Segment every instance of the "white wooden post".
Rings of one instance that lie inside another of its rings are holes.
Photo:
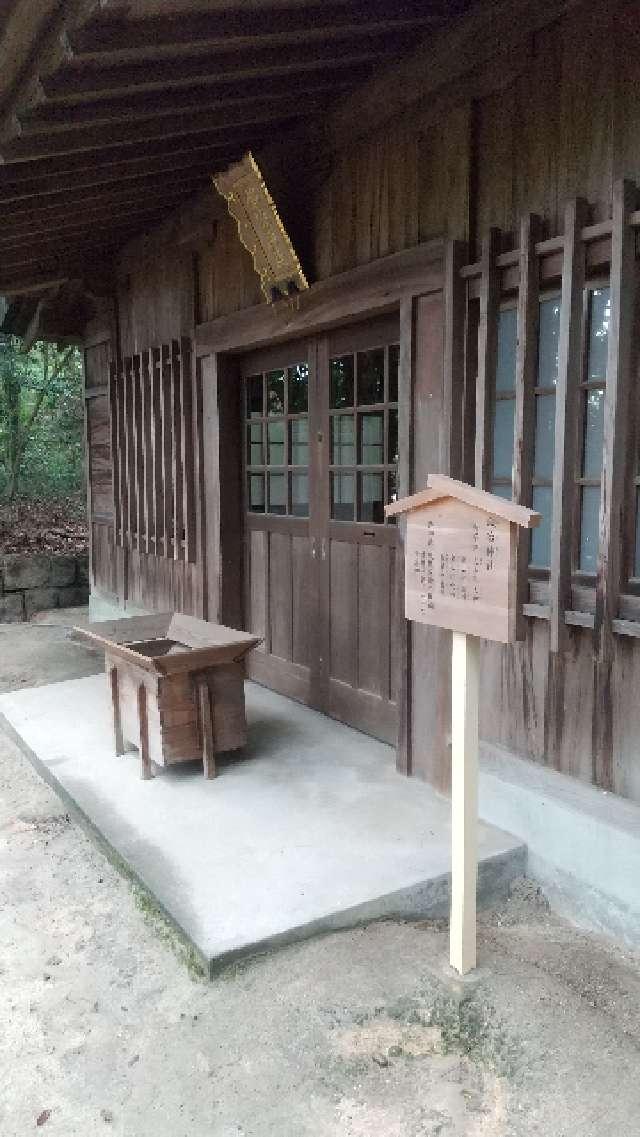
[[[478,803],[478,724],[480,641],[478,637],[454,631],[452,635],[452,867],[450,941],[450,965],[462,975],[476,967],[476,902]]]

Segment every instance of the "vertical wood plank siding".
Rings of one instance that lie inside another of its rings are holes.
[[[476,428],[475,483],[479,488],[489,489],[492,448],[492,418],[493,402],[491,392],[492,382],[496,367],[497,357],[499,278],[496,259],[499,250],[500,232],[495,228],[491,230],[483,241],[481,263],[480,306],[476,392]]]
[[[298,213],[292,212],[290,228],[308,234],[307,275],[316,282],[441,234],[468,244],[467,262],[484,261],[483,296],[470,287],[465,335],[462,473],[486,486],[490,457],[491,406],[484,394],[494,372],[499,288],[506,282],[512,298],[519,282],[528,280],[528,296],[520,295],[515,486],[518,496],[529,497],[531,453],[524,444],[532,425],[527,397],[535,351],[535,273],[530,244],[562,235],[553,252],[554,285],[562,281],[559,369],[557,386],[551,567],[548,578],[532,580],[526,640],[510,648],[483,648],[483,737],[585,780],[595,780],[640,801],[639,731],[640,645],[612,625],[640,621],[640,596],[626,586],[627,560],[616,563],[623,527],[628,551],[633,490],[619,464],[626,426],[636,431],[628,406],[630,286],[638,271],[631,257],[632,233],[619,226],[624,196],[613,200],[612,302],[621,324],[612,330],[608,381],[601,550],[596,591],[575,582],[568,534],[573,527],[578,438],[576,389],[581,363],[585,261],[581,230],[611,217],[613,183],[622,177],[640,184],[640,34],[635,3],[617,5],[573,4],[554,22],[533,32],[509,31],[517,50],[495,50],[423,96],[417,86],[414,104],[367,133],[356,123],[356,139],[315,162],[314,139],[287,158],[284,180],[297,184]],[[110,433],[114,459],[113,486],[121,486],[115,525],[129,560],[129,601],[148,607],[165,605],[191,611],[208,595],[210,617],[232,601],[229,571],[220,567],[220,531],[214,539],[204,496],[196,501],[195,560],[175,558],[171,537],[177,510],[172,485],[171,343],[192,335],[196,318],[204,322],[247,309],[261,301],[260,284],[232,219],[217,213],[207,239],[185,246],[150,235],[122,250],[117,266],[120,341],[123,418]],[[451,421],[451,469],[458,465],[455,411],[460,345],[445,314],[459,305],[446,286],[444,319],[434,300],[405,302],[402,319],[413,328],[402,366],[414,385],[399,421],[416,453],[399,472],[401,493],[419,487],[429,469],[444,469],[443,421]],[[429,732],[442,740],[447,723],[448,644],[425,641],[419,631],[407,647],[405,728],[401,727],[401,764],[443,789],[448,772],[446,749],[428,749]],[[125,362],[152,345],[160,345],[161,401],[155,415],[163,510],[155,500],[156,553],[135,547],[136,516],[124,491],[133,485],[132,379]],[[202,361],[202,371],[203,437],[216,439],[222,412],[211,387],[218,363]],[[209,501],[221,462],[207,444],[193,480],[209,484]],[[106,580],[112,571],[113,554],[99,535],[94,539],[94,570]],[[520,217],[539,214],[541,231],[527,239],[519,233]],[[425,338],[438,344],[440,372],[429,355]],[[187,550],[192,525],[183,494]],[[477,391],[478,451],[472,443]],[[506,268],[495,263],[509,251],[517,255]],[[477,309],[481,301],[481,339],[477,335]],[[274,612],[265,615],[268,636]],[[206,544],[206,565],[198,550]]]
[[[561,651],[567,642],[565,615],[571,604],[572,545],[567,535],[572,531],[575,496],[574,476],[577,444],[576,429],[578,398],[578,385],[582,360],[582,324],[585,259],[580,233],[586,221],[587,211],[585,202],[580,199],[568,204],[565,213],[564,244],[556,401],[555,438],[553,481],[553,523],[551,536],[550,607],[550,651]]]
[[[196,552],[195,455],[194,447],[192,354],[190,342],[184,339],[148,349],[111,366],[109,385],[111,416],[111,437],[116,456],[112,481],[114,496],[115,533],[117,544],[150,556],[171,558],[176,561],[195,562]],[[121,477],[120,425],[125,428],[125,472]]]

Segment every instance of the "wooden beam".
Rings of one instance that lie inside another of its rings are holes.
[[[541,230],[541,218],[530,213],[521,220],[519,240],[519,282],[517,318],[513,483],[513,496],[516,503],[531,507],[535,428],[535,403],[534,390],[536,383],[538,318],[539,310],[539,273],[535,245]],[[521,528],[518,533],[516,601],[516,635],[518,639],[524,638],[526,625],[522,612],[523,606],[528,600],[528,572],[530,544],[530,534]]]
[[[578,391],[582,360],[582,327],[585,266],[584,246],[581,241],[581,230],[586,223],[587,205],[583,198],[566,204],[564,225],[564,249],[556,395],[555,435],[551,545],[551,566],[549,586],[549,603],[550,651],[562,651],[566,643],[566,613],[571,607],[572,521],[575,492]]]
[[[268,78],[249,78],[242,81],[212,78],[210,82],[165,90],[135,91],[109,98],[89,99],[79,102],[57,99],[47,100],[31,108],[20,117],[21,135],[36,134],[44,130],[63,131],[82,127],[132,122],[142,119],[156,119],[177,114],[219,110],[260,102],[291,104],[292,80],[290,74]],[[311,71],[296,89],[306,95],[338,94],[352,88],[370,72],[370,66],[351,67],[347,75]]]
[[[26,222],[23,216],[19,225],[7,225],[0,233],[0,249],[7,250],[35,244],[45,246],[49,240],[58,241],[64,233],[64,239],[71,241],[77,237],[81,238],[86,232],[95,232],[96,227],[104,233],[129,224],[143,228],[160,218],[169,210],[176,209],[185,198],[179,190],[163,198],[147,200],[145,196],[133,202],[124,202],[114,205],[111,210],[99,207],[91,209],[74,208],[71,202],[66,212],[56,211],[42,218],[37,211],[31,217],[30,222]]]
[[[11,229],[14,233],[19,225],[31,225],[41,219],[55,220],[69,216],[70,211],[75,217],[80,210],[87,212],[99,210],[105,211],[152,202],[162,202],[178,197],[183,200],[203,188],[204,175],[160,179],[154,174],[148,177],[103,189],[93,187],[75,192],[73,186],[63,192],[51,194],[46,197],[28,198],[17,204],[13,201],[10,213]]]
[[[320,43],[301,43],[292,51],[284,51],[279,47],[253,47],[247,51],[233,48],[174,59],[155,58],[151,67],[146,59],[136,62],[85,64],[79,61],[43,78],[42,87],[47,98],[65,95],[77,98],[127,91],[132,88],[161,90],[195,81],[206,82],[210,76],[218,80],[223,77],[240,79],[255,76],[298,75],[315,70],[348,68],[367,62],[376,62],[409,49],[415,41],[412,31],[359,34],[336,42]]]
[[[613,186],[612,249],[610,273],[611,315],[610,319],[604,413],[603,460],[596,589],[595,629],[600,659],[609,658],[613,655],[612,620],[618,617],[618,605],[623,574],[625,568],[623,555],[625,509],[628,505],[626,489],[632,485],[632,466],[628,450],[629,424],[631,413],[631,391],[636,377],[632,373],[633,344],[637,334],[636,311],[637,272],[634,234],[630,221],[637,199],[637,188],[629,181],[619,181]]]
[[[0,192],[7,182],[11,186],[31,181],[35,178],[55,175],[72,176],[81,171],[98,178],[106,172],[111,178],[112,172],[119,166],[123,167],[115,181],[129,168],[138,174],[147,172],[146,162],[155,159],[165,162],[169,159],[173,161],[187,158],[191,161],[211,160],[210,170],[215,168],[215,161],[225,163],[229,155],[240,155],[244,147],[257,145],[262,135],[254,129],[250,131],[234,130],[231,138],[218,131],[185,135],[175,139],[169,144],[161,139],[131,146],[126,143],[94,152],[81,151],[77,153],[57,156],[52,155],[28,161],[7,162],[0,166]]]
[[[398,307],[403,296],[436,292],[442,290],[444,241],[437,239],[358,267],[313,285],[299,296],[299,307],[294,309],[278,304],[272,305],[264,303],[200,325],[196,328],[195,337],[198,355],[207,355],[213,352],[238,351],[278,342],[348,322],[364,314],[383,313]]]
[[[480,309],[478,336],[478,371],[476,387],[476,424],[475,483],[478,488],[489,489],[492,464],[492,389],[495,378],[497,359],[498,313],[500,281],[495,259],[499,251],[500,231],[493,227],[483,241],[481,262]]]
[[[404,0],[396,10],[384,0],[360,0],[349,5],[327,2],[303,7],[232,9],[160,14],[141,19],[128,19],[105,11],[70,34],[71,45],[78,54],[102,55],[156,52],[161,49],[164,53],[198,47],[203,50],[224,47],[254,47],[267,43],[280,45],[317,40],[333,40],[346,36],[408,28],[413,30],[431,25],[447,13],[442,5],[431,6],[426,12],[423,0]]]
[[[114,224],[104,233],[95,233],[95,227],[90,226],[78,232],[72,241],[71,235],[55,235],[43,240],[36,240],[36,244],[19,243],[4,249],[0,262],[0,273],[31,264],[40,264],[46,255],[57,255],[56,262],[61,269],[84,263],[89,259],[112,252],[140,232],[141,227],[150,226],[162,220],[163,212],[157,211],[145,216],[144,222],[140,221],[136,224],[126,217],[121,224]]]
[[[207,110],[133,122],[126,125],[116,124],[81,127],[71,130],[56,132],[44,131],[37,134],[23,134],[2,145],[2,154],[6,162],[33,160],[47,156],[90,152],[119,147],[125,138],[128,147],[161,139],[168,145],[173,137],[183,138],[187,134],[194,136],[201,132],[209,137],[213,134],[226,134],[231,141],[236,127],[253,126],[269,123],[285,124],[321,112],[327,101],[314,96],[300,96],[282,108],[267,101],[220,110],[214,115]]]
[[[145,186],[158,186],[163,179],[157,175],[175,176],[182,181],[204,182],[209,177],[212,166],[212,157],[219,153],[215,150],[211,153],[199,151],[192,157],[189,153],[142,159],[129,163],[113,163],[109,166],[86,170],[72,170],[51,175],[41,174],[22,179],[11,180],[3,177],[4,170],[0,167],[0,205],[22,203],[25,208],[32,208],[37,200],[46,205],[67,199],[71,195],[79,199],[92,197],[133,194],[144,192]],[[31,162],[7,168],[14,173],[33,173]]]

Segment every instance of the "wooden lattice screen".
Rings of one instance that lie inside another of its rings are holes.
[[[116,544],[150,554],[178,560],[194,561],[195,554],[194,464],[192,354],[190,341],[184,337],[178,341],[151,348],[112,363],[109,384],[113,463],[114,517]]]

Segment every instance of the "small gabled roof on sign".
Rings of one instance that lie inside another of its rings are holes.
[[[388,517],[411,512],[434,502],[447,498],[457,499],[488,513],[525,528],[536,528],[542,519],[540,514],[526,507],[447,476],[431,474],[428,478],[426,489],[386,506],[385,513]]]

